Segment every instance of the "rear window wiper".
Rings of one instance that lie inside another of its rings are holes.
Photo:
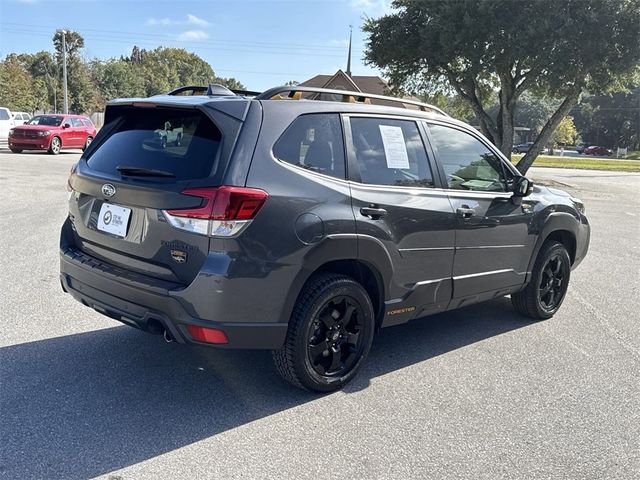
[[[145,168],[141,167],[127,166],[117,166],[116,170],[123,175],[128,176],[138,176],[161,177],[175,177],[174,173],[168,171]]]

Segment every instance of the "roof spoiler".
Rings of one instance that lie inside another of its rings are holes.
[[[255,97],[261,93],[247,90],[230,89],[220,84],[211,83],[206,86],[186,86],[180,87],[169,92],[166,94],[171,96],[182,95],[195,95],[218,96],[234,96],[234,95]]]

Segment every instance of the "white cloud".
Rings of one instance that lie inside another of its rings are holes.
[[[187,23],[192,25],[203,26],[201,27],[207,26],[210,24],[205,20],[192,14],[187,14]]]
[[[358,12],[363,13],[368,16],[375,17],[381,16],[387,14],[391,12],[391,0],[350,0],[349,5],[351,9]]]
[[[149,18],[146,23],[152,26],[159,26],[182,25],[193,25],[201,27],[205,27],[209,25],[209,22],[195,15],[191,14],[187,14],[185,20],[166,18]]]
[[[209,38],[209,34],[201,30],[190,30],[181,33],[177,35],[176,39],[179,41],[200,41]]]
[[[174,22],[168,18],[163,18],[159,19],[153,18],[151,18],[147,20],[147,24],[150,25],[161,25],[165,26],[173,24]]]

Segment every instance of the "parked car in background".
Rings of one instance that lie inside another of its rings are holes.
[[[31,115],[25,112],[12,112],[12,116],[14,121],[14,126],[17,126],[25,124],[31,117]]]
[[[527,142],[517,145],[516,145],[512,148],[513,153],[519,153],[517,154],[523,153],[527,153],[531,148],[533,146],[533,142]]]
[[[12,128],[9,132],[8,141],[10,150],[15,153],[19,153],[25,150],[47,150],[52,154],[58,154],[62,149],[79,148],[86,149],[96,135],[96,128],[88,117],[77,115],[40,115],[32,118],[23,125]]]
[[[613,151],[604,147],[598,146],[591,146],[584,148],[584,149],[582,153],[585,155],[608,156],[612,156]]]
[[[7,142],[9,130],[15,125],[12,113],[8,108],[4,107],[0,107],[0,142]]]
[[[579,154],[583,154],[584,150],[587,148],[592,146],[592,144],[591,143],[581,142],[583,143],[578,143],[576,146],[576,150]]]

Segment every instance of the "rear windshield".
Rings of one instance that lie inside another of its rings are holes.
[[[95,171],[119,175],[117,167],[131,167],[158,170],[173,173],[177,180],[185,180],[209,177],[213,173],[222,136],[220,131],[201,111],[157,108],[128,108],[110,125],[103,127],[109,131],[108,136],[90,156],[87,163]]]

